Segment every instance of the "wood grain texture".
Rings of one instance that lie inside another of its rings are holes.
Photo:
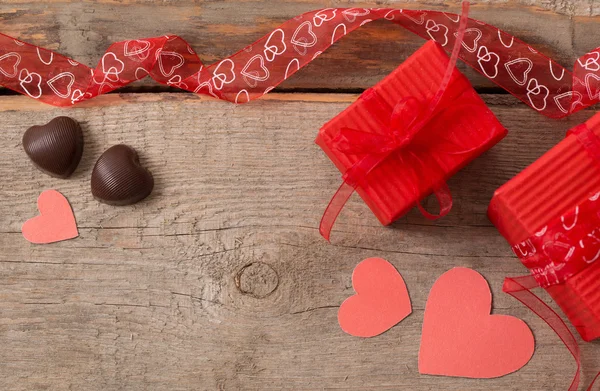
[[[543,118],[510,96],[487,95],[483,97],[511,133],[503,141],[449,181],[456,203],[450,215],[432,224],[414,211],[390,227],[382,227],[357,195],[353,196],[336,224],[330,245],[319,236],[317,228],[321,214],[340,181],[339,173],[313,141],[320,126],[350,104],[357,96],[340,92],[359,91],[375,84],[420,46],[421,39],[378,21],[346,38],[284,84],[279,90],[321,93],[274,93],[248,105],[236,106],[195,95],[160,93],[149,79],[128,90],[153,92],[110,94],[62,111],[20,96],[0,96],[0,269],[0,390],[140,390],[451,390],[565,390],[576,367],[558,338],[542,321],[500,290],[504,276],[526,272],[486,217],[486,208],[494,190],[557,143],[568,129],[594,114],[590,109],[561,122]],[[126,0],[66,1],[1,0],[0,31],[58,51],[93,66],[112,41],[174,33],[189,41],[207,64],[228,56],[297,14],[321,7],[405,7],[458,11],[457,1],[379,1],[372,3],[351,0],[225,1],[193,0],[168,1]],[[517,373],[494,380],[469,380],[418,375],[417,359],[422,318],[429,288],[440,274],[454,266],[474,267],[488,279],[494,294],[494,312],[522,317],[534,331],[538,347],[532,361]],[[597,0],[488,0],[475,2],[470,15],[512,32],[570,68],[577,57],[599,45],[600,5]],[[351,274],[355,264],[370,256],[385,257],[402,272],[413,300],[414,314],[382,336],[364,340],[345,335],[336,323],[337,307],[352,293]],[[89,189],[92,165],[107,147],[123,142],[136,148],[157,182],[154,193],[143,203],[127,207],[112,207],[95,202]],[[27,126],[44,123],[58,115],[70,115],[83,123],[86,145],[82,162],[70,180],[53,179],[36,170],[23,152],[20,139]],[[71,202],[80,227],[79,239],[43,246],[28,244],[19,232],[22,223],[37,213],[35,201],[41,191],[52,187],[62,192]],[[600,342],[582,343],[583,383],[589,382],[600,361]],[[482,92],[492,85],[469,69],[461,68]]]
[[[511,97],[490,95],[483,97],[510,132],[509,137],[450,180],[456,206],[447,218],[432,224],[413,212],[390,227],[382,227],[356,194],[352,198],[335,227],[330,245],[319,236],[317,226],[323,209],[340,182],[340,175],[313,141],[319,127],[351,103],[357,96],[340,94],[272,94],[252,104],[237,106],[188,94],[109,94],[67,111],[45,106],[21,96],[0,97],[0,115],[2,119],[0,179],[0,390],[274,390],[278,389],[431,390],[566,390],[575,367],[566,348],[542,321],[500,290],[503,277],[525,272],[484,213],[494,190],[560,140],[568,129],[593,115],[589,109],[561,122],[545,119]],[[538,346],[532,361],[519,372],[494,380],[469,380],[418,375],[417,360],[423,311],[429,290],[440,273],[454,266],[474,267],[489,280],[494,296],[494,312],[520,316],[531,326]],[[351,274],[356,263],[370,256],[385,257],[402,272],[413,300],[414,314],[386,333],[370,340],[345,336],[337,324],[337,307],[352,293]],[[128,207],[110,207],[93,201],[89,187],[91,168],[102,151],[115,143],[126,143],[136,148],[156,179],[156,189],[147,201]],[[52,179],[34,168],[19,145],[24,129],[33,124],[43,123],[60,114],[67,114],[82,122],[86,144],[82,162],[71,180]],[[37,213],[35,200],[41,189],[55,188],[70,198],[80,229],[79,239],[43,246],[28,244],[19,233],[22,222]],[[584,381],[589,381],[600,360],[600,342],[583,344]]]
[[[271,31],[284,21],[304,12],[325,7],[368,7],[419,8],[459,12],[458,2],[440,1],[416,1],[410,2],[386,0],[374,2],[347,0],[325,2],[312,0],[264,1],[232,1],[188,0],[159,2],[132,0],[121,1],[105,0],[91,2],[69,1],[11,1],[0,1],[0,32],[58,51],[90,66],[95,66],[108,46],[115,41],[161,35],[169,33],[179,35],[190,42],[206,65],[215,62],[236,52]],[[473,2],[470,16],[499,27],[524,40],[570,69],[577,58],[598,46],[598,24],[600,20],[600,6],[597,0],[520,0],[516,1],[489,1]],[[300,72],[280,86],[280,90],[322,91],[337,90],[353,92],[370,87],[392,71],[422,44],[422,39],[386,21],[376,21],[354,32],[337,44]],[[472,81],[476,88],[491,88],[496,86],[460,62],[459,67]],[[146,79],[131,86],[130,91],[140,87],[158,87],[154,81]]]

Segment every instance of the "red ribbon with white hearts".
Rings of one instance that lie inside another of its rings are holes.
[[[449,52],[454,45],[460,20],[459,15],[437,11],[391,9],[387,8],[328,8],[305,13],[283,23],[279,28],[231,56],[209,66],[204,66],[190,45],[180,37],[171,35],[118,42],[111,45],[95,68],[88,67],[62,55],[0,34],[0,84],[11,89],[46,103],[58,106],[69,106],[121,87],[148,75],[160,83],[238,103],[243,103],[264,95],[318,56],[335,42],[354,30],[374,20],[384,19],[401,26],[426,39],[435,40]],[[600,47],[577,59],[572,73],[517,38],[495,27],[473,19],[468,19],[459,56],[463,61],[534,109],[549,117],[561,118],[600,101]]]

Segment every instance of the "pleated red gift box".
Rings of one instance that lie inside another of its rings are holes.
[[[575,134],[571,133],[562,141],[519,174],[497,190],[491,201],[488,212],[489,218],[507,240],[524,263],[563,311],[585,341],[590,341],[600,337],[600,251],[600,223],[600,165]],[[600,137],[600,113],[586,122],[587,129]],[[578,260],[569,258],[579,256],[581,267],[569,273],[568,278],[557,278],[552,270],[557,268],[559,277]],[[559,231],[551,232],[553,220],[558,224]],[[577,255],[584,250],[588,252],[586,256]],[[552,247],[547,246],[548,242],[554,242]],[[544,274],[539,273],[545,264]],[[586,228],[582,231],[578,227],[582,225]],[[553,235],[548,239],[541,239]]]
[[[433,128],[456,140],[467,153],[436,153],[421,149],[424,160],[433,159],[441,169],[428,171],[422,167],[407,167],[397,153],[391,155],[369,173],[356,190],[382,224],[388,225],[402,216],[445,181],[475,158],[499,142],[506,134],[506,130],[476,93],[467,79],[455,68],[446,91],[439,105],[450,107],[429,122],[418,135],[423,141],[420,146],[427,148],[427,138]],[[394,71],[367,92],[376,94],[392,108],[402,99],[411,97],[426,106],[439,89],[449,62],[447,54],[434,42],[430,41],[425,44]],[[383,134],[379,119],[369,111],[363,100],[365,93],[345,110],[323,126],[315,141],[343,174],[360,160],[361,156],[340,151],[334,147],[334,140],[342,128],[347,127],[377,134]]]

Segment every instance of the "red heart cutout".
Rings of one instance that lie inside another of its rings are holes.
[[[70,205],[68,201],[62,194],[55,190],[45,190],[38,198],[37,202],[40,215],[33,218],[25,222],[22,227],[22,233],[26,240],[33,243],[42,244],[50,243],[74,238],[78,236],[78,232],[76,222]]]
[[[338,314],[338,321],[343,331],[351,335],[361,337],[373,337],[386,331],[408,316],[412,311],[409,295],[403,278],[389,261],[379,258],[368,258],[359,263],[354,270],[352,278],[353,286],[357,294],[345,300],[340,307]]]
[[[533,355],[535,342],[531,331],[525,322],[515,317],[504,315],[490,315],[492,298],[487,281],[476,271],[466,268],[454,268],[442,275],[435,283],[430,292],[425,311],[419,357],[419,372],[423,374],[476,378],[494,378],[516,371],[525,365]]]

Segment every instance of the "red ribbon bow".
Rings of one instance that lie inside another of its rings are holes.
[[[427,137],[426,147],[419,151],[413,147],[417,138],[432,120],[446,109],[441,103],[453,74],[467,24],[468,3],[464,2],[456,39],[448,65],[438,91],[429,103],[426,110],[417,99],[412,97],[404,98],[392,108],[384,101],[373,88],[360,95],[367,110],[379,122],[383,135],[350,128],[342,128],[332,143],[333,147],[339,151],[347,154],[364,155],[361,159],[346,171],[342,178],[343,182],[331,200],[322,217],[319,230],[324,239],[329,240],[331,229],[337,217],[355,189],[363,184],[369,173],[395,153],[405,166],[413,169],[417,167],[427,170],[444,170],[433,164],[424,164],[424,158],[430,163],[435,163],[435,160],[425,156],[433,156],[430,150],[436,146],[436,137]],[[432,189],[440,206],[440,214],[432,214],[426,211],[418,201],[417,205],[422,214],[429,219],[435,219],[445,216],[452,208],[452,198],[446,183],[440,183]],[[452,148],[451,153],[467,153],[471,151]],[[443,132],[437,139],[444,137]],[[415,181],[419,177],[415,174]],[[419,194],[415,187],[414,192]]]
[[[425,111],[422,104],[412,97],[402,99],[395,107],[390,107],[374,89],[368,89],[360,98],[367,110],[379,124],[382,134],[374,133],[346,127],[342,129],[332,141],[332,148],[346,154],[363,156],[342,175],[343,182],[326,209],[320,224],[320,233],[329,241],[331,228],[344,205],[357,187],[365,185],[365,181],[370,172],[392,156],[396,156],[408,170],[413,188],[413,195],[418,196],[419,192],[415,184],[420,176],[429,177],[444,170],[436,161],[433,151],[438,147],[445,147],[441,152],[452,153],[466,153],[470,151],[455,145],[454,141],[446,138],[445,132],[437,132],[435,128],[426,127],[431,121],[424,118]],[[419,202],[418,206],[424,216],[433,219],[445,216],[452,208],[452,198],[446,183],[442,182],[432,189],[440,205],[440,214],[432,214],[426,211]],[[438,104],[433,112],[432,118],[443,112],[445,108]],[[421,171],[419,176],[417,170]]]

